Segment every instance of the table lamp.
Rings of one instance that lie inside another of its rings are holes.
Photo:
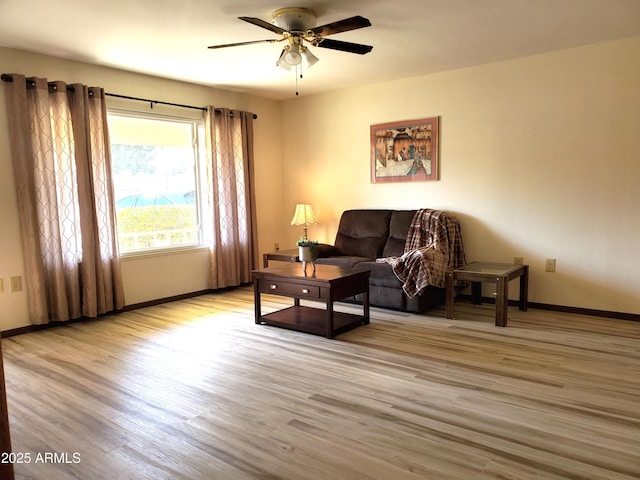
[[[297,204],[294,215],[291,221],[291,225],[303,225],[303,239],[306,240],[308,239],[307,232],[307,225],[312,224],[316,224],[317,222],[310,204]]]

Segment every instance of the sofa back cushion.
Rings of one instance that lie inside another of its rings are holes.
[[[348,210],[343,212],[340,222],[335,242],[335,246],[345,255],[373,258],[378,258],[383,256],[383,251],[388,238],[390,221],[393,212],[389,210]]]
[[[384,247],[382,256],[386,257],[393,256],[399,256],[403,254],[410,225],[417,210],[398,210],[391,213],[388,238]]]

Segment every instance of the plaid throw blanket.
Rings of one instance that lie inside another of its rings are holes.
[[[411,298],[419,294],[429,285],[445,288],[446,280],[446,272],[460,267],[465,264],[465,258],[459,224],[456,218],[445,212],[431,209],[421,209],[416,212],[409,229],[403,256],[381,258],[376,261],[389,263],[398,279],[403,283],[403,290]]]

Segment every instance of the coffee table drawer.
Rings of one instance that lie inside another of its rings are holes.
[[[269,281],[268,279],[264,282],[262,282],[260,291],[264,293],[268,293],[290,295],[301,297],[320,298],[320,288],[316,286],[307,286],[284,282],[276,281]]]

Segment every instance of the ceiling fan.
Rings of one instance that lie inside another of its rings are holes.
[[[272,15],[273,20],[272,24],[255,17],[238,17],[239,19],[268,30],[282,36],[282,38],[251,41],[211,46],[207,48],[215,49],[261,43],[287,42],[278,59],[276,65],[287,70],[304,63],[307,68],[315,64],[319,59],[312,54],[305,45],[305,42],[315,47],[319,47],[359,54],[366,54],[372,50],[372,46],[324,38],[327,36],[348,31],[371,26],[370,21],[362,16],[355,16],[320,26],[316,26],[316,15],[312,10],[298,7],[289,7],[276,10]]]

